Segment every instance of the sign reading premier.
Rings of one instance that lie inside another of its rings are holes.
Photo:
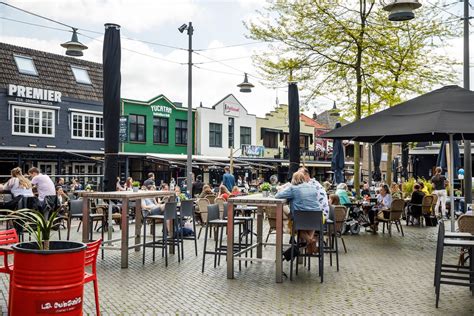
[[[8,95],[17,97],[22,98],[34,99],[53,102],[61,102],[61,92],[50,90],[45,89],[28,87],[19,85],[9,84],[8,89]]]

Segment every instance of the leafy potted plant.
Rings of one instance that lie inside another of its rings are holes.
[[[138,192],[140,186],[140,182],[136,181],[135,180],[132,184],[133,193],[134,192]]]
[[[83,287],[86,245],[80,242],[64,241],[51,241],[51,234],[61,220],[56,209],[47,216],[37,210],[22,209],[15,211],[6,210],[7,214],[1,221],[12,220],[33,236],[34,241],[22,242],[13,246],[14,261],[13,272],[10,280],[9,315],[30,315],[46,313],[67,313],[67,315],[82,315]]]
[[[260,185],[260,190],[262,191],[262,195],[265,197],[268,197],[269,195],[269,193],[272,188],[271,184],[267,182],[265,182]]]

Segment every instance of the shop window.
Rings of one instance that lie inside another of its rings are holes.
[[[54,124],[55,114],[54,110],[27,108],[29,107],[12,106],[13,116],[13,129],[12,134],[15,135],[35,136],[54,137],[55,133]]]
[[[240,145],[251,145],[251,128],[249,127],[240,126]]]
[[[38,73],[35,66],[33,59],[30,57],[15,55],[14,56],[14,57],[19,73],[29,75],[38,76]]]
[[[264,145],[264,147],[269,148],[278,148],[278,133],[274,132],[267,132],[269,131],[265,132],[263,141]]]
[[[129,116],[130,128],[129,137],[130,141],[135,142],[146,142],[146,117],[142,115],[138,115],[130,114]]]
[[[234,118],[228,118],[228,147],[234,147]]]
[[[76,81],[78,83],[90,85],[92,85],[88,72],[86,69],[75,66],[71,66],[72,71]]]
[[[306,151],[309,147],[309,136],[304,135],[300,135],[299,140],[300,145],[299,143],[300,148],[306,149]]]
[[[72,113],[72,124],[71,139],[92,139],[103,140],[104,134],[103,117],[99,115],[86,114],[80,113]]]
[[[154,143],[168,144],[168,118],[158,117],[154,117],[153,120],[153,139]]]
[[[209,146],[212,147],[222,147],[222,124],[213,123],[209,123]]]
[[[175,127],[175,143],[181,145],[186,145],[187,143],[187,120],[176,120]]]

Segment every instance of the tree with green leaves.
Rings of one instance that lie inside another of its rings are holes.
[[[300,82],[303,93],[306,93],[304,103],[308,103],[317,95],[332,95],[337,97],[346,116],[358,120],[369,107],[371,112],[383,107],[387,107],[397,103],[411,93],[418,93],[442,80],[437,80],[438,70],[443,67],[430,67],[438,60],[428,58],[436,52],[427,53],[425,58],[416,54],[426,53],[425,44],[436,35],[436,31],[442,31],[441,37],[447,33],[441,23],[430,33],[426,31],[433,23],[419,17],[412,27],[409,22],[395,23],[389,22],[379,3],[374,0],[361,0],[350,2],[335,2],[312,0],[272,0],[257,19],[246,24],[251,38],[270,42],[268,52],[254,57],[255,62],[264,76],[268,79],[280,83],[286,81],[289,71],[292,71],[294,79]],[[354,142],[354,187],[359,191],[360,165],[360,143]],[[393,51],[408,44],[410,36],[413,48],[407,50]],[[423,31],[418,33],[415,42],[413,31],[423,25]],[[406,57],[393,61],[398,55]],[[407,29],[413,32],[407,37]],[[423,73],[417,78],[416,72]],[[400,42],[394,41],[398,35]],[[397,74],[397,64],[401,67]]]

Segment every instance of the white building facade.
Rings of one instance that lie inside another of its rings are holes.
[[[248,113],[244,106],[240,103],[234,95],[229,94],[210,108],[200,106],[197,108],[196,129],[197,151],[198,155],[221,157],[229,157],[230,153],[230,148],[234,148],[234,156],[238,157],[242,155],[242,145],[247,145],[252,146],[256,145],[256,116]]]

